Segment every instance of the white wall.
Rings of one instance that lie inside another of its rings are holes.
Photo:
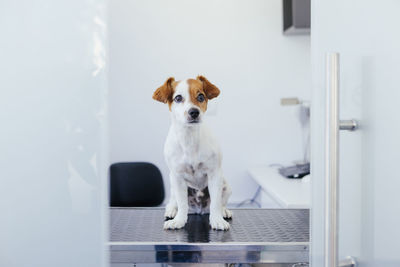
[[[301,132],[295,107],[280,107],[280,97],[295,96],[308,99],[310,94],[310,36],[282,36],[282,0],[224,1],[188,1],[184,0],[158,1],[115,0],[110,2],[109,32],[110,40],[110,162],[127,161],[150,161],[159,166],[168,187],[168,171],[162,155],[163,147],[169,125],[168,107],[151,99],[153,91],[172,75],[178,80],[202,74],[221,89],[221,94],[210,107],[217,113],[208,117],[208,122],[220,141],[224,154],[224,172],[233,190],[231,203],[250,197],[257,187],[245,171],[252,165],[272,163],[283,163],[302,158]]]

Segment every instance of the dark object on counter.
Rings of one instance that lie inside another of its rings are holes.
[[[301,164],[292,166],[284,167],[283,167],[279,169],[279,173],[283,176],[287,178],[298,179],[310,174],[310,163],[305,163],[307,164]]]
[[[126,162],[122,163],[115,163],[110,166],[110,206],[115,207],[154,207],[160,205],[164,200],[164,188],[162,176],[160,171],[154,164],[145,162]]]

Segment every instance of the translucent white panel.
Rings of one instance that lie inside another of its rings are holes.
[[[0,213],[0,266],[66,266],[104,266],[106,254],[104,245],[105,235],[105,210],[106,144],[106,128],[105,19],[105,0],[35,1],[10,1],[0,2],[0,128]]]
[[[398,191],[400,184],[398,168],[400,156],[400,121],[399,117],[400,81],[400,35],[398,34],[400,2],[389,0],[380,1],[366,0],[347,1],[343,0],[329,1],[312,1],[312,60],[313,64],[312,143],[313,199],[312,224],[312,266],[323,266],[324,196],[324,142],[325,96],[325,53],[331,51],[339,52],[341,56],[340,65],[341,84],[340,82],[340,119],[349,119],[354,118],[360,120],[360,129],[356,132],[340,132],[340,179],[339,246],[340,258],[350,255],[357,257],[361,266],[400,266],[400,258],[398,241],[400,237],[400,216],[398,205],[400,198]]]

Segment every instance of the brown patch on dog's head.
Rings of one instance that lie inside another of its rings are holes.
[[[175,81],[174,77],[171,77],[167,79],[165,83],[156,90],[153,94],[153,99],[159,101],[163,103],[168,103],[169,107],[169,109],[171,109],[171,105],[173,101],[172,97],[174,92],[175,87],[178,82]]]
[[[203,84],[201,81],[193,79],[189,79],[187,80],[189,87],[189,91],[190,99],[193,104],[197,106],[204,112],[207,110],[207,105],[208,99],[205,92],[203,88]],[[199,101],[199,99],[201,99],[200,95],[203,95],[203,101]]]
[[[197,106],[204,112],[207,110],[207,106],[208,100],[209,100],[218,96],[220,92],[220,91],[216,86],[211,83],[203,76],[198,76],[197,79],[189,79],[187,80],[189,87],[189,92],[191,100],[191,102]],[[203,94],[203,97],[199,96]]]

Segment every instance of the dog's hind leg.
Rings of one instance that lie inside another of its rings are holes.
[[[226,207],[228,200],[231,195],[232,192],[230,187],[224,178],[223,182],[222,195],[222,211],[224,219],[231,219],[232,217],[232,212]]]

